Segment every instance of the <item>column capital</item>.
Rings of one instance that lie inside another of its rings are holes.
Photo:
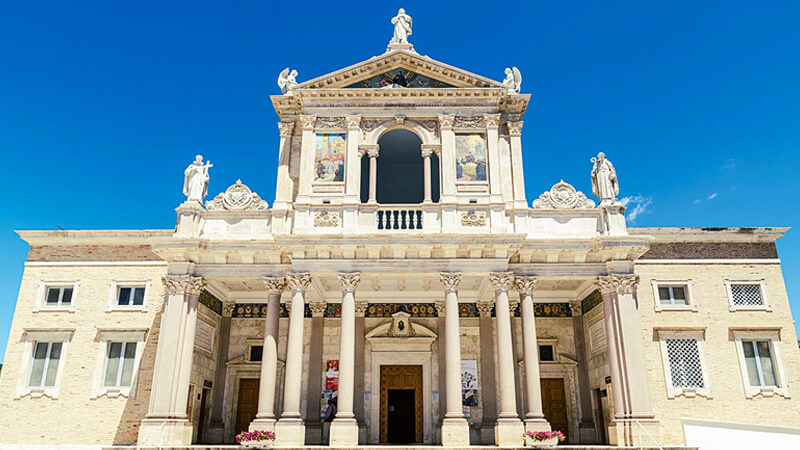
[[[352,273],[339,273],[337,277],[342,288],[344,292],[355,292],[356,289],[361,280],[359,272],[354,272]]]
[[[309,273],[292,273],[286,276],[286,280],[289,287],[292,291],[300,291],[304,293],[311,281],[311,277]]]
[[[422,148],[421,153],[422,158],[429,158],[434,152],[435,151],[431,148]]]
[[[443,285],[446,292],[453,292],[457,291],[458,285],[460,284],[462,277],[461,273],[443,272],[440,275],[440,280]]]
[[[206,281],[201,277],[197,277],[189,275],[167,275],[162,278],[165,288],[166,293],[169,295],[187,294],[194,295],[200,295],[206,286]]]
[[[234,303],[223,303],[222,310],[222,316],[230,318],[236,308],[236,304]]]
[[[494,286],[496,292],[507,292],[514,282],[514,278],[513,273],[509,272],[492,272],[489,276],[490,283]]]
[[[436,308],[438,318],[439,317],[444,317],[445,313],[445,305],[444,301],[438,301],[434,302],[434,304],[435,309]]]
[[[480,317],[490,317],[492,311],[494,307],[494,303],[486,301],[476,302],[476,307],[479,312]]]
[[[521,134],[521,130],[523,126],[523,121],[508,121],[510,122],[506,122],[509,134],[513,136],[520,136]]]
[[[603,276],[598,276],[596,282],[599,289],[602,293],[634,294],[638,288],[639,280],[639,276],[634,274],[611,274]]]
[[[514,298],[509,298],[509,312],[513,314],[513,311],[518,307],[520,302],[518,299]]]
[[[360,129],[361,115],[346,115],[345,118],[347,128],[350,129],[356,130]]]
[[[327,303],[321,302],[309,302],[309,308],[313,317],[323,317],[325,312],[327,309]]]
[[[314,115],[300,115],[300,119],[302,128],[305,130],[313,130],[316,120],[316,116]]]
[[[498,114],[486,114],[483,116],[486,124],[487,128],[492,129],[497,129],[499,126],[500,116],[502,115]]]
[[[286,138],[291,136],[295,124],[292,122],[280,122],[279,120],[278,125],[280,136],[282,138]]]
[[[364,317],[368,309],[369,305],[368,301],[356,301],[355,304],[355,312],[357,317]]]
[[[273,276],[269,277],[265,277],[263,281],[267,290],[271,294],[279,294],[285,289],[286,285],[286,277],[282,276]]]
[[[571,310],[572,316],[581,316],[582,314],[582,301],[580,300],[571,300],[573,301],[569,301],[569,306]]]
[[[535,277],[527,276],[515,276],[515,283],[517,291],[521,294],[531,296],[537,285],[539,280]]]
[[[439,123],[441,128],[444,129],[452,129],[454,121],[455,116],[453,115],[439,115],[438,118]]]

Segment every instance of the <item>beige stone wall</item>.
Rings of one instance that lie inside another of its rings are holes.
[[[198,440],[198,433],[202,412],[200,395],[203,395],[204,381],[208,380],[213,383],[215,379],[217,359],[219,358],[219,349],[217,340],[218,330],[220,323],[220,316],[204,305],[200,304],[198,312],[198,329],[202,326],[199,321],[213,328],[212,334],[213,338],[211,352],[197,345],[195,346],[190,383],[193,387],[193,398],[189,400],[189,416],[194,426],[194,440]],[[205,392],[206,398],[205,403],[204,428],[208,430],[212,397],[210,388]]]
[[[132,444],[136,442],[139,423],[147,412],[161,310],[164,295],[161,277],[166,274],[166,266],[29,266],[24,270],[0,380],[0,410],[4,411],[5,420],[0,421],[0,435],[4,444],[37,442],[41,443],[110,444]],[[96,376],[98,353],[101,344],[97,341],[98,329],[148,329],[145,347],[137,376],[135,398],[90,398]],[[26,383],[30,368],[21,366],[24,347],[22,340],[23,330],[64,328],[76,330],[60,362],[63,368],[58,399],[25,397],[14,399],[19,377]],[[73,300],[74,312],[58,311],[33,311],[41,280],[60,281],[81,281]],[[107,312],[111,283],[114,279],[129,281],[151,281],[146,300],[147,311],[117,311]]]
[[[800,427],[800,402],[798,389],[800,385],[800,356],[784,282],[779,264],[638,264],[634,270],[641,276],[638,294],[642,332],[652,406],[660,423],[664,444],[682,444],[684,441],[680,418],[692,418],[751,423],[768,423],[774,425]],[[712,399],[700,397],[668,399],[660,346],[654,328],[674,329],[697,328],[705,329],[705,352]],[[791,399],[779,397],[746,399],[737,352],[730,329],[780,329],[780,350]],[[725,278],[748,280],[765,278],[771,311],[730,312],[725,282]],[[687,279],[693,281],[692,292],[698,311],[655,311],[651,279]]]

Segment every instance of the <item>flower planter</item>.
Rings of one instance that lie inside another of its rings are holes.
[[[559,442],[565,440],[566,436],[559,431],[554,431],[534,432],[528,431],[523,434],[526,441],[526,446],[536,448],[552,448],[557,446]]]
[[[558,438],[552,438],[541,441],[528,441],[528,446],[535,448],[552,448],[557,446],[559,441]]]
[[[239,446],[246,448],[268,448],[272,447],[273,440],[269,440],[265,441],[245,441],[239,442]]]

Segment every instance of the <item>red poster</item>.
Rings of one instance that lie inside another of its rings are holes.
[[[339,368],[339,360],[327,360],[326,363],[325,386],[325,390],[338,390]]]

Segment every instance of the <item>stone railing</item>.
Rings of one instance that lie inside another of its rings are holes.
[[[376,214],[376,229],[388,231],[401,231],[422,230],[423,226],[423,212],[418,205],[387,205],[378,207]]]

